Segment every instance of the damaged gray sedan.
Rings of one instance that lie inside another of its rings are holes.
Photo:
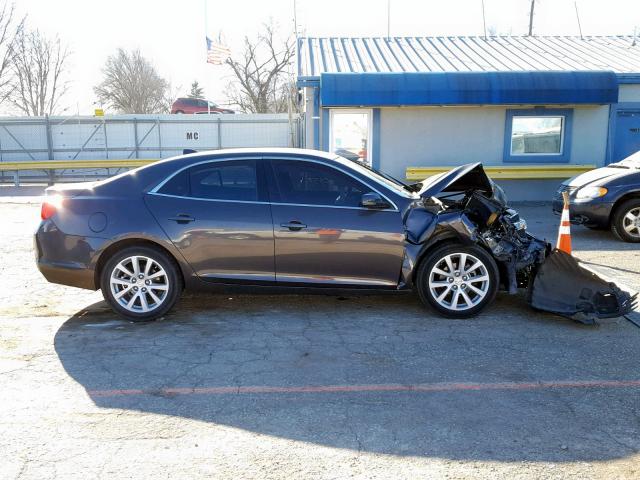
[[[503,191],[487,178],[480,164],[465,165],[409,186],[362,165],[331,154],[298,149],[239,149],[194,153],[158,162],[103,181],[50,187],[47,191],[35,242],[38,268],[49,281],[83,288],[100,289],[113,310],[134,321],[150,320],[168,313],[184,289],[219,291],[246,289],[271,292],[416,291],[424,303],[447,317],[472,317],[491,303],[500,287],[513,294],[523,287],[531,306],[588,322],[599,318],[626,314],[633,306],[635,297],[580,265],[572,256],[553,250],[548,243],[530,235],[518,213],[507,206]]]

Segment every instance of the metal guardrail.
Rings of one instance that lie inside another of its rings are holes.
[[[107,169],[107,177],[110,169],[135,168],[149,164],[159,160],[159,159],[106,159],[104,160],[68,160],[64,161],[58,160],[29,161],[7,162],[0,162],[0,172],[13,172],[13,182],[15,186],[20,186],[20,171],[37,171],[41,170],[46,172],[49,184],[52,184],[55,177],[55,170],[66,170],[103,169]]]
[[[48,170],[71,169],[113,168],[134,168],[152,163],[159,159],[110,159],[108,160],[69,160],[65,161],[57,160],[31,161],[9,162],[0,162],[0,171],[14,171]]]
[[[494,179],[522,180],[557,179],[565,179],[588,171],[597,167],[588,163],[587,165],[516,165],[484,166],[484,169],[488,176]],[[406,170],[406,179],[414,181],[418,180],[450,170],[454,166],[435,166],[431,167],[408,167]]]

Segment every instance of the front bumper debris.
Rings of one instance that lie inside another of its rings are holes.
[[[537,309],[552,312],[586,324],[593,324],[599,318],[606,318],[619,317],[629,313],[635,306],[637,298],[637,293],[633,294],[620,288],[616,284],[605,279],[580,263],[578,259],[562,251],[556,249],[551,252],[537,269],[534,279],[529,285],[528,300],[531,306]]]

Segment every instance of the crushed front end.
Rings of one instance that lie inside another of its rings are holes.
[[[433,224],[445,224],[459,235],[464,232],[464,241],[478,244],[490,252],[498,265],[503,286],[509,293],[514,294],[521,288],[527,289],[527,301],[534,308],[555,313],[585,323],[594,323],[596,319],[622,316],[630,312],[635,306],[637,294],[633,294],[584,266],[577,258],[553,248],[547,241],[539,239],[527,232],[527,225],[516,210],[509,208],[502,190],[486,176],[481,164],[458,167],[459,174],[449,176],[452,180],[447,183],[441,178],[422,188],[423,207],[435,213],[437,218]],[[455,211],[457,219],[449,220]]]

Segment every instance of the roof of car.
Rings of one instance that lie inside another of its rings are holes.
[[[309,149],[282,147],[263,147],[259,148],[235,148],[215,150],[200,151],[182,156],[194,157],[203,156],[245,155],[275,155],[298,156],[310,156],[322,158],[326,160],[334,160],[337,156],[332,153]]]
[[[298,157],[302,156],[319,158],[331,162],[335,162],[337,155],[326,152],[308,149],[276,147],[264,147],[262,148],[236,148],[213,150],[199,151],[167,158],[152,163],[135,170],[159,168],[163,168],[169,164],[179,163],[177,164],[189,163],[189,160],[196,160],[200,158],[204,160],[217,157],[230,156],[263,156],[282,155],[283,160],[289,157]]]

